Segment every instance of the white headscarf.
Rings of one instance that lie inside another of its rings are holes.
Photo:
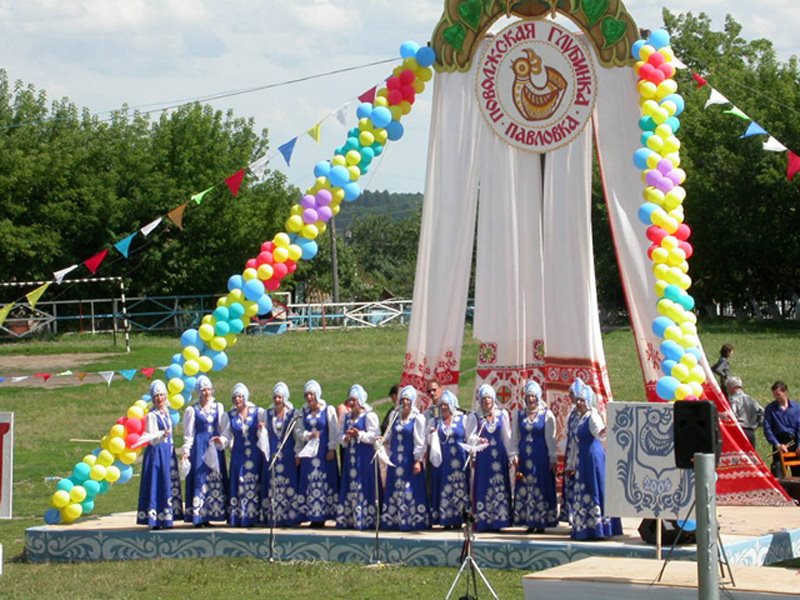
[[[528,380],[525,384],[524,389],[524,394],[527,407],[527,397],[531,395],[535,396],[537,400],[537,407],[540,409],[546,409],[547,405],[544,399],[541,387],[536,381],[532,380]]]
[[[152,382],[150,386],[149,392],[152,400],[158,394],[167,394],[167,388],[165,384],[162,380],[157,379]]]
[[[575,399],[582,398],[588,408],[593,408],[595,403],[595,396],[593,390],[581,378],[577,377],[569,389],[569,391]]]
[[[398,406],[402,406],[402,400],[405,398],[409,399],[411,403],[412,410],[416,410],[416,403],[418,395],[417,391],[412,385],[407,385],[402,388],[398,396]]]
[[[288,411],[294,408],[293,404],[289,400],[290,396],[290,392],[287,384],[281,381],[276,383],[273,389],[273,396],[280,395],[283,399],[284,404]]]
[[[209,377],[205,375],[201,375],[197,377],[195,385],[195,390],[199,395],[203,389],[211,389],[213,394],[213,385]]]
[[[249,402],[249,390],[245,384],[241,383],[238,383],[234,385],[231,396],[242,395],[246,404]]]
[[[478,392],[478,402],[480,411],[484,413],[482,400],[486,397],[490,397],[493,401],[493,406],[492,410],[493,412],[497,410],[496,390],[490,385],[485,383],[479,387]]]
[[[320,385],[317,381],[312,379],[307,382],[304,387],[304,394],[309,392],[313,393],[316,397],[318,401],[322,402],[322,389]]]
[[[348,394],[348,398],[355,398],[359,405],[364,411],[369,411],[373,409],[367,404],[368,395],[365,389],[359,384],[355,384],[351,386]]]
[[[459,404],[457,397],[453,393],[446,389],[442,394],[440,398],[440,406],[442,403],[447,405],[452,413],[456,413],[455,412],[460,409]]]

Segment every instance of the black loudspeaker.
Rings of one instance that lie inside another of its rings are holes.
[[[718,465],[721,451],[721,441],[718,415],[716,407],[711,401],[705,400],[697,401],[674,401],[674,445],[675,463],[678,468],[693,469],[693,458],[695,453],[713,454]]]
[[[661,520],[662,541],[662,545],[674,545],[680,531],[680,525],[674,520]],[[652,545],[656,545],[656,527],[657,519],[643,519],[639,527],[638,531],[644,542]],[[684,544],[695,544],[696,540],[694,531],[688,531],[684,530],[680,535],[677,545]]]

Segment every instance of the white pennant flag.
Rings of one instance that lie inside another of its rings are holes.
[[[762,144],[765,151],[780,152],[787,151],[787,147],[785,146],[774,137],[770,136],[768,140]]]
[[[673,59],[671,63],[676,69],[686,69],[688,68],[686,64],[681,61],[678,57],[673,57]]]
[[[144,226],[139,231],[146,237],[160,224],[164,217],[159,217],[150,223]]]
[[[76,264],[61,270],[54,272],[54,277],[57,283],[60,284],[62,283],[66,275],[80,266]]]
[[[98,373],[105,382],[110,386],[115,372],[113,371],[100,371]]]
[[[253,175],[257,180],[261,180],[263,177],[266,169],[267,161],[267,155],[261,157],[249,165],[248,168]]]
[[[350,101],[337,110],[336,114],[336,118],[343,128],[347,128],[347,115],[351,105]]]
[[[17,376],[11,378],[12,383],[20,382],[28,379],[30,377],[28,376]]]
[[[726,97],[712,87],[710,96],[704,107],[704,109],[712,105],[719,104],[729,104],[730,102]]]

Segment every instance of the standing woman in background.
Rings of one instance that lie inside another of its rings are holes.
[[[378,417],[367,403],[367,393],[361,385],[356,384],[351,387],[346,402],[348,410],[345,414],[342,426],[341,442],[342,446],[342,475],[337,508],[336,526],[340,528],[367,529],[375,527],[376,521],[376,469],[377,461],[373,463],[373,444],[380,434]]]
[[[490,384],[483,384],[479,387],[480,411],[476,424],[476,432],[470,441],[489,445],[475,455],[474,510],[477,531],[496,531],[511,524],[511,490],[509,478],[510,461],[516,458],[516,450],[513,446],[510,421],[507,411],[497,406],[495,390]]]
[[[728,396],[727,379],[731,375],[730,361],[734,351],[734,346],[728,343],[724,343],[720,350],[720,357],[711,367],[712,372],[718,377],[720,387],[727,399]]]
[[[298,471],[295,458],[295,448],[294,431],[288,431],[293,421],[301,416],[290,401],[290,393],[287,385],[283,382],[278,382],[273,389],[273,406],[266,411],[264,427],[268,436],[269,455],[264,462],[264,471],[262,479],[262,511],[264,522],[269,526],[272,522],[272,506],[275,511],[275,525],[281,527],[295,526],[299,520],[296,505],[298,482]],[[272,473],[269,467],[272,460],[276,460],[274,468],[275,480],[272,482]],[[275,454],[283,442],[283,446],[277,460]]]
[[[555,476],[556,458],[556,419],[544,400],[542,390],[537,382],[530,380],[524,386],[525,409],[518,411],[513,427],[514,446],[518,449],[517,477],[515,487],[513,523],[527,527],[528,533],[544,533],[545,528],[558,526],[558,517]]]
[[[311,527],[323,527],[326,520],[335,519],[339,487],[338,465],[336,459],[336,449],[338,445],[338,426],[336,410],[322,399],[321,385],[313,379],[305,383],[304,392],[306,403],[303,409],[303,416],[296,431],[296,455],[304,454],[297,458],[300,469],[299,475],[297,508],[299,522],[311,521]]]
[[[145,420],[145,434],[150,439],[149,444],[145,449],[143,458],[137,516],[137,524],[147,525],[152,529],[172,528],[175,519],[180,520],[183,516],[180,480],[173,445],[173,423],[167,407],[167,388],[162,380],[154,380],[150,387],[150,394],[153,405]]]
[[[232,399],[234,408],[223,415],[223,441],[231,443],[229,498],[229,511],[228,522],[233,527],[251,527],[261,522],[261,476],[263,468],[264,455],[257,442],[259,425],[264,419],[264,412],[249,401],[249,389],[242,383],[237,383],[232,389]]]
[[[429,526],[429,518],[423,469],[425,448],[425,420],[416,407],[417,391],[411,386],[404,386],[400,392],[398,403],[398,415],[390,429],[386,433],[384,442],[390,446],[390,458],[393,465],[388,466],[384,502],[381,518],[381,524],[384,529],[406,531],[425,529]]]
[[[221,404],[215,401],[212,383],[206,375],[200,375],[196,381],[195,390],[198,395],[198,401],[187,408],[184,415],[183,458],[190,462],[191,467],[185,481],[186,493],[186,507],[184,520],[193,524],[197,527],[210,525],[211,521],[227,521],[227,500],[228,480],[222,438],[222,417],[224,410]],[[209,449],[212,445],[217,450]]]

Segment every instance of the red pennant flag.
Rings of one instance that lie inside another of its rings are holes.
[[[238,193],[242,184],[245,171],[245,169],[241,169],[234,174],[229,177],[225,181],[229,189],[234,197],[237,197]]]
[[[149,368],[141,368],[140,370],[145,376],[148,380],[151,379],[151,378],[155,371],[155,368],[151,367],[147,367]]]
[[[47,382],[48,380],[52,375],[49,373],[37,373],[33,376],[36,377],[42,378],[43,382]]]
[[[692,76],[696,83],[698,88],[702,87],[707,84],[707,82],[702,76],[697,73],[693,72]]]
[[[108,253],[108,249],[105,249],[100,252],[92,257],[86,260],[83,264],[89,269],[92,274],[95,274],[98,269]]]
[[[800,170],[800,157],[790,150],[789,149],[788,154],[787,179],[791,182],[793,178]]]
[[[374,103],[376,96],[377,86],[373,86],[372,88],[363,93],[358,97],[359,101],[363,102]]]

